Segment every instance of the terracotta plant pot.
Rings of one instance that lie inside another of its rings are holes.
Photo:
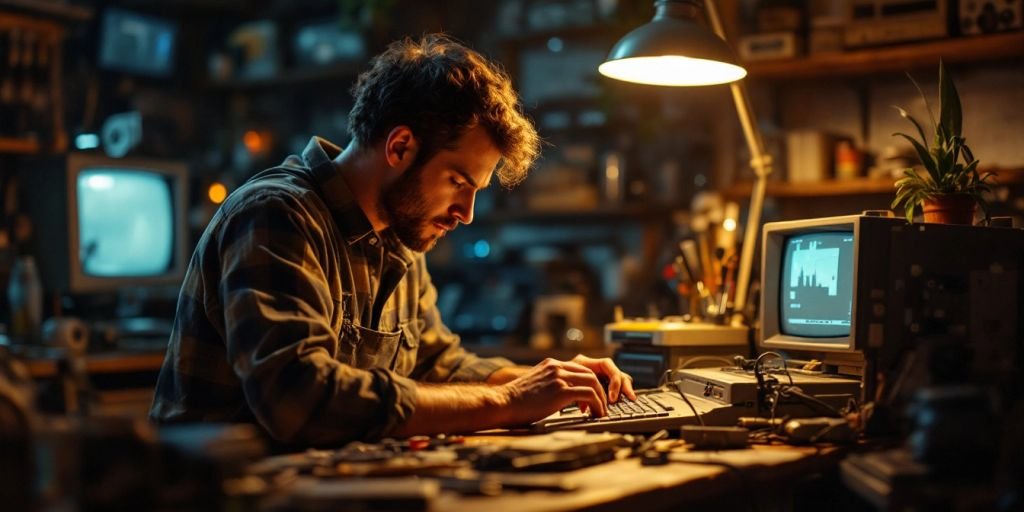
[[[922,206],[924,222],[932,223],[972,225],[976,208],[976,202],[972,196],[965,194],[939,194],[930,199],[924,200]]]

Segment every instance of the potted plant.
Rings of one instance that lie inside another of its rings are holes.
[[[954,84],[940,59],[939,76],[940,115],[937,123],[925,96],[918,84],[910,77],[925,102],[933,128],[933,142],[930,147],[924,129],[906,110],[896,107],[902,117],[908,119],[917,129],[920,141],[900,131],[892,135],[904,137],[913,145],[925,172],[913,168],[903,169],[903,177],[895,182],[896,195],[891,207],[903,205],[908,222],[912,222],[917,208],[921,207],[925,222],[957,224],[972,224],[976,207],[980,206],[984,213],[986,223],[989,218],[989,210],[984,195],[990,191],[991,172],[978,174],[978,163],[962,135],[962,112],[959,96]]]

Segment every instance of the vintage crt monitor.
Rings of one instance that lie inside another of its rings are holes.
[[[817,359],[824,363],[820,369],[793,368],[788,377],[775,376],[782,384],[791,381],[806,393],[838,409],[854,398],[861,402],[889,398],[899,389],[911,391],[931,384],[954,382],[991,383],[1003,389],[1019,390],[1017,369],[1024,366],[1020,319],[1024,314],[1024,229],[909,223],[886,212],[878,215],[868,214],[768,223],[763,227],[761,323],[757,350],[782,352],[787,359]],[[759,382],[748,368],[724,366],[717,368],[686,368],[675,373],[675,388],[688,396],[706,425],[732,425],[739,417],[766,415]],[[579,428],[597,431],[648,432],[696,422],[675,410],[661,416],[608,420],[578,419],[563,411],[540,422],[539,429]],[[777,412],[795,417],[822,414],[798,401],[785,402]],[[672,391],[649,395],[660,401],[674,400]],[[918,367],[908,374],[902,370],[916,360]],[[900,378],[902,386],[883,386]]]
[[[884,335],[889,277],[889,239],[893,230],[906,223],[903,219],[885,216],[853,215],[847,216],[767,223],[763,227],[761,324],[760,345],[761,350],[780,350],[823,361],[830,372],[862,377],[863,372],[863,347],[881,345]]]
[[[824,373],[863,377],[865,398],[873,396],[878,380],[893,372],[907,354],[918,349],[945,352],[944,346],[965,351],[960,369],[972,379],[998,380],[1003,370],[1000,361],[1017,361],[1020,356],[1022,306],[1024,254],[1024,229],[915,223],[910,225],[902,219],[867,214],[783,222],[766,223],[763,230],[761,330],[758,349],[782,351],[798,359],[816,358],[824,362]]]
[[[871,357],[865,357],[865,347],[882,346],[887,327],[891,264],[889,250],[891,241],[906,222],[887,215],[857,215],[768,223],[763,227],[761,308],[760,329],[755,335],[759,352],[774,351],[783,353],[787,359],[818,360],[824,363],[820,371],[806,372],[793,368],[783,382],[792,381],[805,392],[837,408],[843,407],[850,398],[865,399],[864,375],[870,372]],[[678,372],[681,389],[687,394],[718,405],[708,411],[706,420],[731,422],[740,416],[763,415],[766,411],[757,377],[746,368],[727,367],[716,369],[688,369]],[[796,417],[821,414],[798,403],[785,404],[785,414]]]
[[[188,169],[180,162],[140,159],[112,159],[92,154],[71,154],[30,161],[22,170],[21,177],[34,227],[35,249],[45,287],[50,290],[74,294],[113,292],[123,288],[180,284],[187,261],[187,238],[186,221]]]

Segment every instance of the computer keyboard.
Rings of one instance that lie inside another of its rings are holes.
[[[560,430],[581,430],[593,432],[636,433],[652,433],[662,429],[670,429],[677,428],[685,424],[695,424],[699,423],[693,411],[674,388],[665,387],[637,391],[637,400],[633,401],[623,396],[616,402],[608,405],[608,415],[603,417],[593,417],[587,412],[583,412],[575,405],[567,407],[556,413],[533,424],[531,429],[537,432],[546,432]],[[699,414],[704,414],[718,407],[711,402],[691,397],[690,399]]]
[[[608,406],[608,416],[595,418],[574,406],[566,408],[533,424],[532,429],[538,432],[572,429],[599,432],[650,434],[662,429],[676,429],[684,425],[697,424],[716,426],[733,426],[741,416],[757,416],[767,414],[758,404],[758,381],[752,373],[730,368],[721,369],[703,368],[677,371],[677,380],[657,389],[637,390],[637,401],[630,401],[624,398]],[[804,392],[837,409],[859,396],[861,384],[859,380],[834,376],[794,374],[784,376],[785,383],[790,381]],[[820,410],[798,400],[781,401],[776,413],[796,417],[809,417],[822,414]],[[681,392],[685,392],[693,409],[682,398]]]

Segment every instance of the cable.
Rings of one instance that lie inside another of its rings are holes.
[[[902,360],[903,365],[889,391],[887,396],[881,397],[884,404],[891,404],[897,399],[908,376],[914,368],[916,361],[916,352],[908,352]]]
[[[842,426],[847,425],[844,423],[835,423],[825,427],[821,429],[807,440],[811,443],[814,444],[834,430]]]
[[[827,403],[815,397],[805,393],[799,388],[795,386],[783,386],[778,390],[782,397],[795,396],[807,403],[816,405],[835,416],[841,418],[844,416],[839,411]]]
[[[683,390],[681,381],[675,381],[675,386],[677,391],[686,404],[690,407],[695,416],[702,427],[706,426],[702,416],[698,412],[694,405],[690,401],[686,394]]]
[[[859,404],[855,398],[851,396],[848,398],[846,406],[844,410],[839,411],[844,414],[859,413],[861,409]]]
[[[659,379],[658,386],[659,388],[666,385],[669,381],[674,371],[673,369],[666,369],[662,374]]]
[[[767,351],[759,355],[754,364],[754,372],[756,377],[764,371],[760,369],[766,356],[774,356],[782,362],[782,368],[789,381],[789,385],[795,385],[792,376],[789,371],[787,362],[784,356],[774,351]]]

